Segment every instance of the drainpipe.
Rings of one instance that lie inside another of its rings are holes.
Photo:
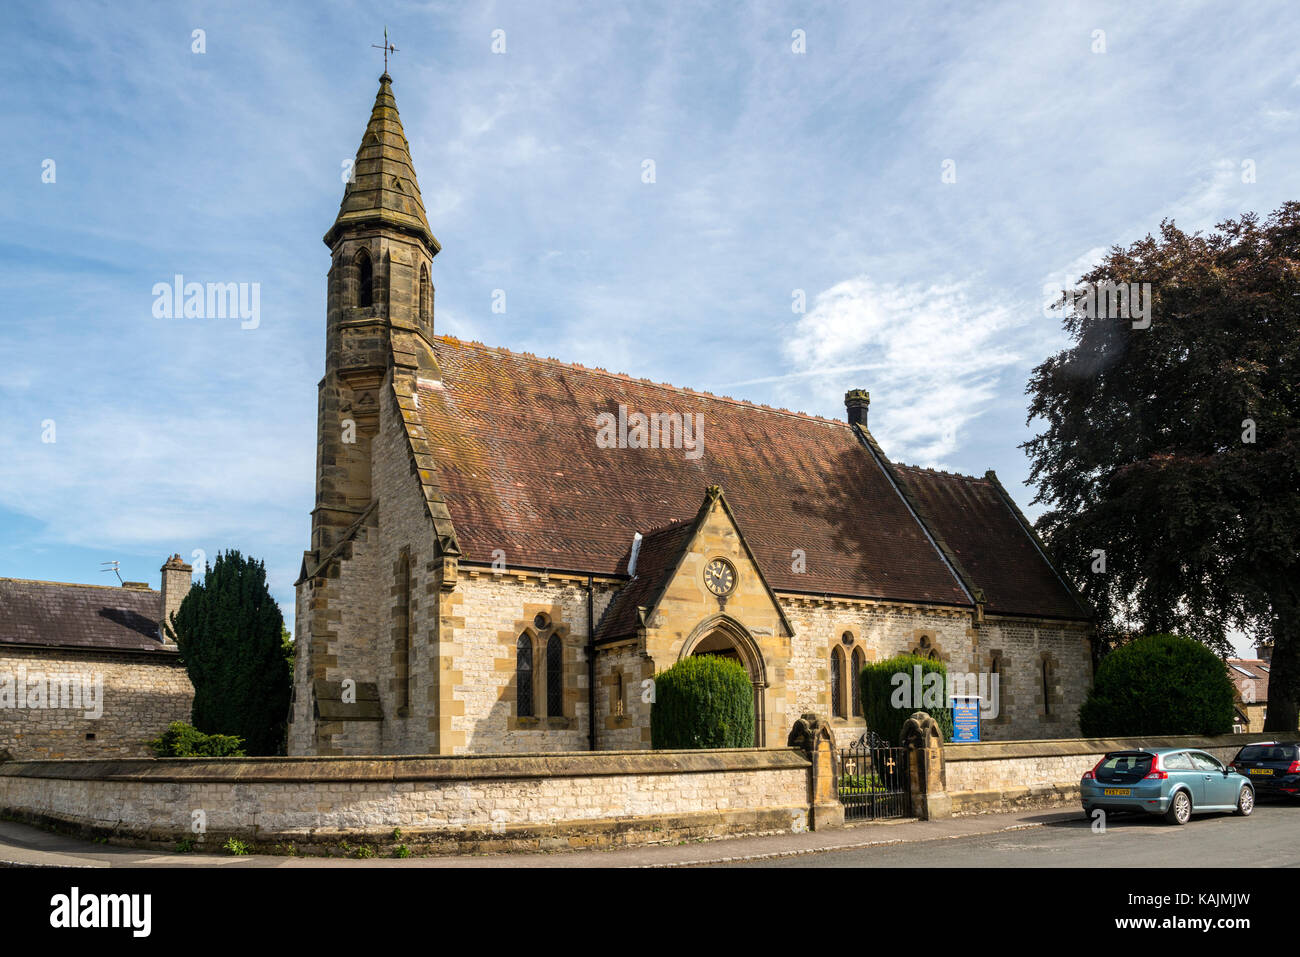
[[[596,699],[595,678],[596,674],[595,659],[594,612],[594,577],[589,574],[587,585],[588,677],[589,750],[595,751],[597,746],[596,717]]]

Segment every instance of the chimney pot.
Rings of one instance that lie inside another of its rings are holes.
[[[853,389],[845,393],[845,403],[847,415],[847,420],[851,425],[856,424],[866,428],[868,419],[868,411],[870,400],[869,391],[861,389]]]

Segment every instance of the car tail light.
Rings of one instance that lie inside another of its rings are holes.
[[[1104,756],[1091,770],[1087,771],[1083,774],[1083,779],[1088,780],[1096,780],[1096,772],[1106,760]]]
[[[1300,760],[1292,762],[1287,771],[1288,774],[1300,773]]]
[[[1168,778],[1168,773],[1160,768],[1159,759],[1159,755],[1153,755],[1153,757],[1150,771],[1145,777],[1146,780],[1164,780]]]

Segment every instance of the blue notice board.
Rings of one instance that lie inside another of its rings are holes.
[[[953,737],[953,742],[980,742],[980,727],[979,708],[980,700],[978,696],[955,697],[952,699]]]

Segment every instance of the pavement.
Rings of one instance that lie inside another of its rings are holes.
[[[767,835],[604,850],[462,856],[364,859],[162,852],[95,843],[12,822],[0,820],[0,866],[27,866],[93,868],[116,867],[303,867],[496,868],[677,867],[716,864],[732,865],[784,859],[796,861],[831,852],[851,852],[883,847],[951,841],[1039,828],[1073,818],[1084,823],[1080,809],[1072,807],[985,815],[926,822],[910,820],[865,823],[828,831]]]

